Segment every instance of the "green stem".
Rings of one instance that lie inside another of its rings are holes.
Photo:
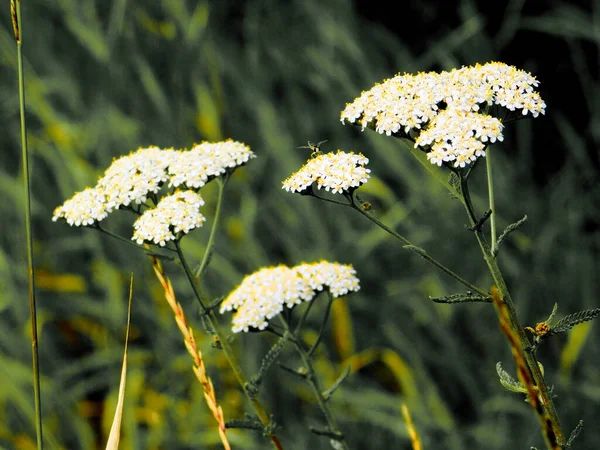
[[[22,46],[22,29],[20,0],[11,0],[11,13],[17,48],[18,80],[20,115],[21,141],[23,174],[25,197],[25,212],[28,276],[29,298],[32,353],[32,360],[36,432],[37,446],[38,450],[43,449],[43,436],[40,381],[39,366],[36,301],[35,294],[35,281],[33,247],[31,216],[31,196],[29,162],[27,143],[27,132],[25,115],[26,111]]]
[[[323,201],[340,205],[344,206],[348,206],[348,204],[334,200],[326,198],[327,197],[322,197],[313,192],[311,195],[318,199]]]
[[[284,447],[275,434],[271,431],[272,425],[270,416],[256,395],[252,395],[248,390],[249,380],[247,380],[230,344],[218,321],[217,317],[213,310],[207,309],[206,303],[202,298],[200,293],[197,287],[194,275],[188,264],[180,246],[179,241],[176,241],[176,248],[184,270],[185,274],[197,300],[203,312],[209,321],[233,372],[260,421],[263,424],[266,435],[270,438],[274,447],[281,450]]]
[[[144,251],[147,255],[155,257],[172,261],[174,260],[174,258],[160,253],[154,252],[146,248],[135,243],[131,240],[127,239],[108,230],[104,228],[97,223],[94,225],[89,227],[97,230],[109,236],[127,244],[135,247],[136,249]],[[160,247],[166,250],[173,252],[177,251],[173,249],[168,247]]]
[[[225,175],[222,179],[221,177],[216,178],[218,186],[218,196],[214,219],[204,255],[200,265],[195,273],[195,280],[198,282],[206,269],[212,253],[214,245],[216,232],[220,218],[222,201],[224,188],[228,179]]]
[[[465,205],[470,222],[480,247],[482,254],[494,281],[509,312],[509,324],[512,330],[519,340],[519,344],[524,353],[527,364],[535,382],[540,397],[544,406],[553,431],[556,436],[558,444],[564,445],[566,441],[560,423],[551,395],[540,368],[533,347],[526,334],[524,329],[519,320],[514,302],[509,292],[502,274],[497,263],[497,259],[492,255],[490,247],[486,240],[483,232],[476,226],[475,214],[470,199],[470,195],[467,182],[463,180],[462,185],[462,193],[466,200]],[[549,449],[556,448],[547,443]]]
[[[197,287],[191,270],[189,266],[181,248],[180,241],[176,239],[175,243],[177,252],[186,276],[191,286],[193,291],[196,298],[199,303],[203,313],[207,314],[209,310],[208,309],[205,303],[202,299]]]
[[[489,294],[466,280],[438,261],[432,257],[423,249],[413,244],[403,236],[388,227],[373,216],[362,209],[363,208],[357,207],[353,202],[347,206],[349,206],[400,241],[406,246],[416,252],[425,259],[438,268],[455,279],[459,282],[467,287],[471,290],[485,297],[489,297]]]
[[[293,335],[289,325],[283,316],[284,315],[279,314],[279,318],[286,332],[290,335],[290,339],[296,348],[307,370],[306,378],[312,389],[322,412],[325,418],[328,427],[328,431],[338,436],[339,448],[348,450],[349,448],[343,437],[343,435],[340,431],[334,418],[330,411],[321,389],[317,376],[311,361],[311,358],[307,351],[303,348],[302,343],[298,340],[297,336]]]
[[[321,341],[324,333],[325,328],[331,309],[332,304],[334,299],[331,293],[327,291],[328,298],[328,302],[326,308],[325,314],[323,315],[323,319],[319,330],[317,339],[311,347],[308,352],[308,356],[311,357]],[[314,299],[311,301],[313,302],[316,300]]]
[[[486,156],[486,162],[487,176],[489,199],[489,208],[491,211],[490,221],[491,229],[491,253],[493,256],[496,252],[496,216],[494,198],[493,178],[492,171],[491,154],[491,150],[488,146]]]
[[[306,320],[315,302],[314,303],[315,298],[313,300],[309,302],[303,314],[297,324],[295,330],[294,335],[298,335]]]

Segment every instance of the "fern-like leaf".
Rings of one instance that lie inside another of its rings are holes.
[[[503,387],[512,392],[523,393],[527,393],[527,389],[518,381],[513,378],[510,374],[503,369],[501,362],[497,362],[496,368],[499,378],[499,380]]]
[[[493,254],[493,256],[496,256],[499,248],[502,243],[511,233],[515,231],[527,221],[528,218],[526,214],[522,219],[507,226],[503,233],[499,237],[496,244]]]
[[[448,304],[453,303],[459,303],[478,302],[491,303],[491,298],[482,296],[478,294],[471,292],[466,293],[461,293],[453,294],[441,297],[430,297],[430,301],[431,300],[436,303],[444,303]]]
[[[571,448],[574,441],[579,435],[583,429],[583,420],[580,420],[578,424],[575,429],[571,432],[570,436],[565,446],[567,448]]]
[[[586,310],[580,311],[576,313],[568,315],[559,321],[551,330],[549,334],[554,335],[562,333],[567,331],[576,325],[584,322],[592,320],[600,315],[600,308],[594,308],[596,309]]]

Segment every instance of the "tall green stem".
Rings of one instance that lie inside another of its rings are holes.
[[[43,449],[43,438],[40,385],[36,304],[32,230],[31,219],[31,195],[27,144],[25,112],[26,112],[22,47],[22,30],[20,0],[11,0],[11,13],[13,24],[13,28],[17,46],[18,79],[20,114],[22,159],[25,200],[26,237],[30,316],[30,322],[32,337],[32,359],[36,428],[37,450]]]
[[[269,431],[272,425],[270,416],[256,395],[251,394],[247,388],[249,384],[237,359],[232,348],[229,343],[227,337],[223,331],[213,310],[207,308],[207,303],[203,300],[197,287],[194,275],[181,249],[179,242],[176,242],[176,248],[186,276],[193,290],[195,297],[207,319],[208,319],[235,376],[251,404],[260,421],[263,425],[267,434],[271,440],[273,445],[276,449],[283,450],[283,445],[273,432]]]
[[[333,295],[328,291],[327,293],[328,297],[328,301],[326,307],[325,313],[323,316],[320,328],[317,337],[316,341],[314,343],[310,348],[307,353],[309,357],[311,357],[319,345],[323,337],[325,329],[329,316],[334,299]],[[315,299],[310,303],[314,303]],[[300,326],[300,322],[298,325]]]
[[[200,265],[195,273],[196,282],[198,282],[206,269],[211,257],[214,245],[216,230],[218,226],[221,212],[221,207],[224,189],[227,182],[227,178],[217,177],[216,181],[218,185],[218,195],[215,215],[207,244],[207,247]]]
[[[508,317],[511,329],[517,337],[521,348],[525,356],[525,359],[535,382],[539,395],[546,410],[547,416],[557,440],[558,444],[562,445],[566,442],[557,413],[554,406],[551,395],[540,368],[532,346],[518,317],[515,305],[509,292],[502,274],[481,229],[476,226],[475,213],[472,207],[467,181],[462,180],[462,194],[465,198],[465,206],[469,220],[478,242],[484,259],[486,263],[494,281],[509,312]],[[551,449],[557,448],[547,441],[548,448]]]
[[[494,192],[492,171],[491,150],[488,146],[486,154],[487,184],[488,183],[489,208],[491,211],[490,221],[491,231],[491,253],[493,256],[496,252],[496,235],[497,237],[496,228],[496,215],[494,197]]]
[[[359,207],[358,207],[352,202],[349,206],[360,213],[369,220],[403,243],[409,249],[414,251],[435,266],[458,281],[459,282],[467,287],[471,290],[485,297],[489,297],[489,294],[466,280],[438,261],[432,257],[423,249],[413,244],[403,236],[388,227],[376,218]]]
[[[289,325],[281,313],[279,317],[282,324],[287,333],[292,336],[291,340],[296,348],[300,356],[307,371],[306,378],[312,389],[322,412],[325,418],[328,427],[327,431],[331,433],[340,444],[339,448],[347,450],[350,449],[344,439],[343,435],[340,431],[334,418],[330,411],[326,401],[323,396],[319,381],[311,361],[311,357],[298,339],[297,336],[293,335]]]

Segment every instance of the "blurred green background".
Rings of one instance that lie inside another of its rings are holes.
[[[281,191],[281,181],[301,166],[308,153],[295,147],[328,138],[323,150],[360,151],[370,158],[373,178],[359,192],[380,219],[483,288],[492,284],[463,212],[394,139],[339,124],[339,112],[363,90],[398,72],[441,70],[496,59],[530,71],[541,81],[540,92],[548,105],[546,117],[510,124],[503,144],[493,147],[500,228],[528,214],[529,221],[501,250],[500,261],[523,322],[531,326],[547,317],[556,301],[562,314],[598,307],[599,202],[598,189],[599,98],[598,61],[600,2],[518,1],[503,2],[450,1],[370,2],[295,0],[287,2],[270,0],[222,1],[30,0],[22,4],[38,298],[44,423],[47,449],[103,449],[116,402],[124,335],[129,274],[134,272],[133,332],[121,449],[220,449],[218,435],[174,321],[145,256],[98,233],[51,222],[52,210],[75,192],[93,184],[113,158],[142,146],[189,147],[195,142],[232,138],[249,144],[258,157],[236,173],[228,185],[222,225],[206,282],[212,296],[226,295],[247,274],[265,265],[326,259],[355,264],[363,290],[337,303],[325,341],[317,356],[317,370],[331,384],[350,357],[356,369],[335,396],[332,407],[353,449],[411,449],[399,406],[407,403],[426,449],[500,449],[544,446],[536,419],[522,396],[503,390],[496,377],[496,361],[512,371],[512,358],[491,305],[436,305],[427,298],[461,291],[461,287],[348,209]],[[33,403],[25,258],[24,201],[21,184],[16,57],[8,1],[0,12],[0,111],[2,115],[0,169],[0,448],[34,449]],[[539,351],[567,435],[582,418],[587,426],[573,448],[591,449],[600,447],[600,351],[598,325],[584,324],[546,344]],[[286,449],[329,449],[328,440],[309,434],[308,427],[323,421],[306,385],[274,366],[260,394],[276,420]],[[223,357],[203,335],[189,289],[176,266],[165,265],[189,318],[193,323],[227,419],[242,418],[247,408]],[[250,333],[234,340],[248,374],[255,373],[273,337]],[[267,441],[250,431],[229,431],[233,448],[270,448]],[[183,241],[191,260],[201,259],[209,230],[207,226]],[[126,237],[131,234],[131,217],[115,213],[106,223]],[[485,209],[485,179],[480,167],[473,188],[479,210]],[[209,225],[213,216],[217,190],[211,184],[202,190]],[[281,357],[289,365],[297,364],[292,352]],[[390,14],[393,4],[402,14]]]

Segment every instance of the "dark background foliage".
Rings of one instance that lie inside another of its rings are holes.
[[[355,370],[334,398],[333,409],[353,448],[411,448],[399,407],[407,403],[427,449],[507,449],[543,445],[536,420],[521,396],[503,390],[494,371],[497,360],[512,371],[511,355],[490,305],[436,305],[427,297],[455,293],[461,287],[349,210],[282,191],[280,181],[299,168],[308,155],[296,146],[328,138],[323,150],[357,150],[369,157],[373,178],[359,191],[384,221],[483,288],[492,284],[461,209],[394,139],[339,124],[339,112],[363,90],[398,72],[440,70],[497,60],[531,71],[542,82],[539,89],[548,106],[546,116],[509,125],[504,142],[493,149],[500,228],[528,214],[529,222],[501,249],[500,261],[523,322],[531,326],[547,317],[556,301],[561,315],[598,306],[598,73],[598,2],[518,1],[505,2],[435,1],[376,2],[248,0],[244,2],[171,0],[138,2],[86,0],[24,1],[23,26],[38,296],[44,420],[48,448],[102,448],[115,406],[122,352],[129,272],[135,275],[133,334],[122,448],[155,449],[219,448],[218,436],[177,329],[145,256],[92,231],[50,222],[53,209],[74,193],[93,183],[114,158],[142,146],[189,147],[195,142],[232,138],[249,144],[259,157],[237,172],[227,188],[223,222],[205,286],[213,296],[226,295],[245,275],[265,265],[326,259],[355,264],[363,290],[337,303],[316,367],[328,384],[352,361]],[[0,164],[1,220],[0,254],[0,447],[32,449],[33,417],[20,162],[16,56],[7,1],[0,13],[0,111],[2,118]],[[582,418],[587,425],[574,448],[596,448],[600,433],[595,425],[600,405],[598,327],[582,325],[546,344],[539,352],[567,434]],[[308,389],[300,382],[274,366],[260,394],[273,413],[287,449],[328,448],[329,442],[306,431],[323,421]],[[242,418],[247,409],[223,358],[203,334],[190,293],[176,266],[167,266],[181,301],[195,327],[227,419]],[[255,373],[273,338],[254,333],[234,340],[248,374]],[[269,448],[260,436],[246,431],[230,432],[234,448]],[[208,226],[183,241],[190,259],[201,259],[208,234]],[[108,222],[113,230],[129,237],[131,218],[116,213]],[[485,209],[485,180],[481,168],[475,176],[476,207]],[[209,224],[214,210],[216,190],[210,185],[203,189]],[[281,358],[290,365],[298,364],[291,352]]]

